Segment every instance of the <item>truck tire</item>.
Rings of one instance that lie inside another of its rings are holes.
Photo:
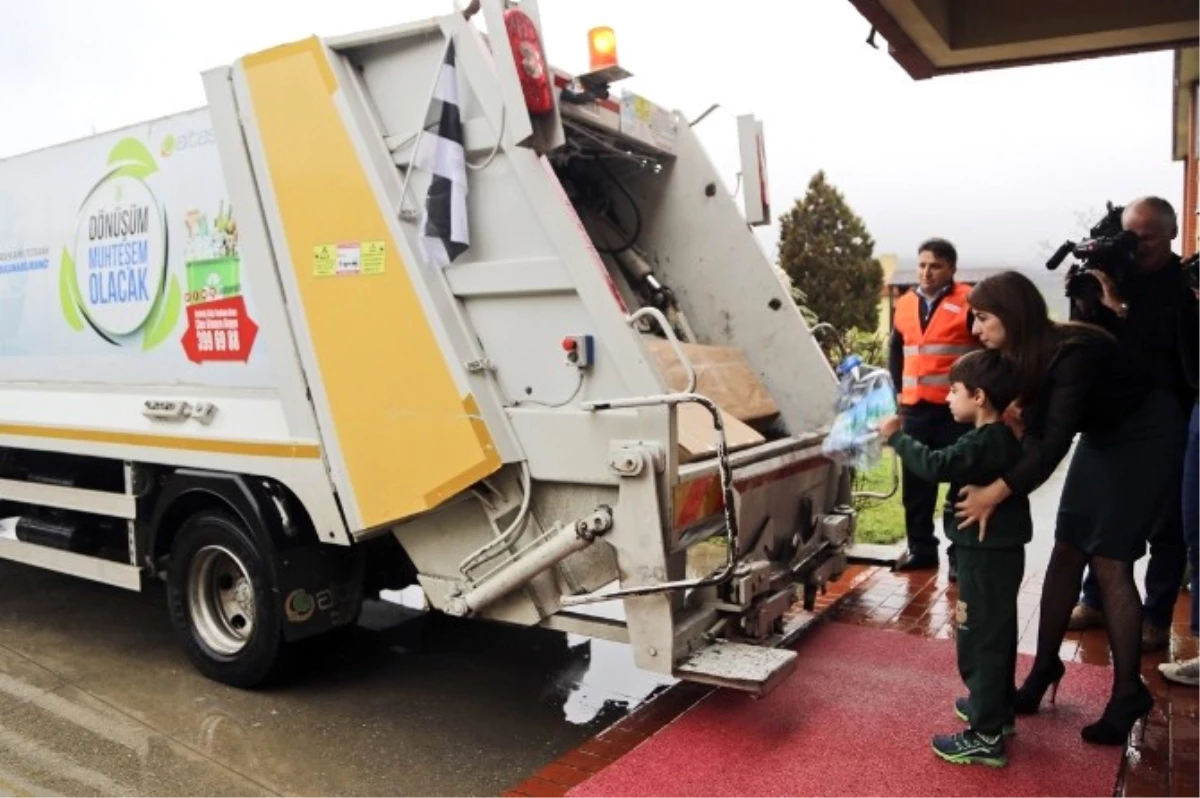
[[[208,678],[236,687],[251,688],[264,682],[272,675],[283,654],[281,611],[273,589],[270,569],[255,545],[252,534],[232,515],[216,511],[203,511],[187,519],[173,542],[167,574],[167,601],[174,630],[192,664]]]

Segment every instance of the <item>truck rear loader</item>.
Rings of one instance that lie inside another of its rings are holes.
[[[355,622],[365,596],[418,584],[434,611],[624,641],[641,669],[762,693],[795,667],[786,610],[841,574],[854,533],[849,471],[820,454],[837,391],[834,375],[750,227],[769,218],[761,129],[750,116],[741,120],[745,213],[726,189],[685,117],[616,86],[628,74],[613,58],[578,76],[545,63],[536,3],[482,3],[488,35],[462,13],[336,38],[311,38],[259,52],[203,74],[206,107],[0,161],[0,558],[134,590],[163,579],[175,632],[194,666],[213,680],[249,688],[268,678],[298,642]],[[717,565],[689,575],[688,552],[714,539],[723,546]]]

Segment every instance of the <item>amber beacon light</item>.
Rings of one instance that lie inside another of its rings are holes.
[[[602,26],[591,29],[588,34],[590,63],[591,72],[597,72],[617,65],[617,45],[615,33],[611,27]]]

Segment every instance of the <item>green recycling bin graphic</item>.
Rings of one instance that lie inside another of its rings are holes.
[[[240,295],[241,291],[240,280],[240,257],[234,256],[191,261],[187,263],[187,305],[217,301]]]

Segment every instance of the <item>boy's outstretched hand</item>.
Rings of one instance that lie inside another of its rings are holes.
[[[892,437],[896,433],[900,431],[902,427],[901,418],[897,415],[891,415],[880,421],[878,429],[882,438],[886,441]]]

